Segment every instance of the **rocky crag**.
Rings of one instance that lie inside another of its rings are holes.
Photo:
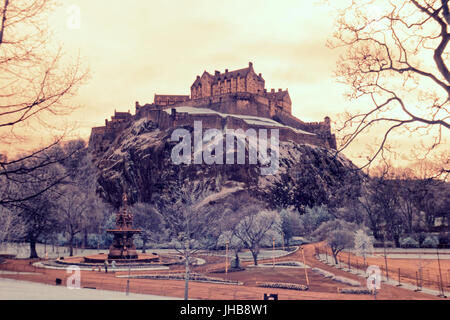
[[[326,116],[322,122],[305,122],[292,115],[292,104],[288,90],[267,90],[261,74],[256,74],[250,61],[248,67],[232,71],[226,69],[223,73],[216,71],[212,74],[205,72],[197,77],[192,85],[190,95],[155,95],[154,103],[142,105],[136,102],[134,115],[129,112],[115,112],[111,120],[105,119],[105,126],[92,128],[89,145],[100,171],[98,192],[110,203],[119,206],[122,193],[126,192],[131,202],[152,202],[155,197],[170,193],[172,183],[190,181],[189,187],[217,193],[217,197],[227,197],[239,192],[264,200],[271,206],[293,206],[302,211],[303,207],[326,203],[339,203],[340,199],[357,192],[360,178],[354,171],[351,162],[336,153],[336,139],[331,130],[331,119]],[[275,132],[279,140],[279,167],[273,175],[261,174],[265,167],[249,160],[249,149],[246,143],[246,164],[175,164],[170,157],[176,142],[171,141],[172,132],[180,127],[193,132],[199,122],[203,133],[214,129],[226,134],[230,130],[243,130],[240,132],[258,132],[258,140],[264,130]]]
[[[160,128],[157,122],[143,118],[136,121],[130,121],[124,124],[120,132],[101,141],[102,149],[95,149],[91,147],[99,173],[98,181],[99,185],[98,192],[104,199],[116,207],[120,206],[121,195],[125,190],[131,203],[142,202],[151,202],[156,197],[170,192],[171,184],[175,181],[188,181],[197,188],[210,191],[216,194],[216,198],[225,199],[238,193],[247,193],[251,196],[267,202],[268,206],[293,206],[299,209],[306,205],[336,202],[353,192],[357,192],[360,176],[352,170],[354,167],[351,162],[332,149],[311,144],[288,141],[279,141],[279,169],[274,175],[261,175],[260,164],[220,164],[185,164],[175,165],[171,158],[172,148],[178,143],[170,140],[174,127]],[[193,127],[186,125],[182,127],[193,132]]]

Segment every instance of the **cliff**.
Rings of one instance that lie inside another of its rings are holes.
[[[171,141],[171,135],[175,127],[171,125],[163,126],[161,122],[142,117],[134,121],[121,123],[120,131],[110,133],[97,141],[93,150],[96,164],[100,170],[98,194],[118,208],[122,193],[127,192],[130,203],[141,202],[151,202],[155,195],[169,193],[171,183],[177,180],[181,181],[188,180],[195,183],[198,188],[210,190],[225,198],[237,193],[247,193],[254,197],[267,201],[269,206],[274,204],[273,198],[274,192],[282,186],[292,190],[300,183],[307,183],[306,188],[320,193],[320,201],[335,201],[344,196],[340,194],[350,183],[355,185],[355,173],[350,169],[354,167],[350,161],[341,156],[337,156],[332,149],[305,142],[295,142],[291,140],[279,141],[279,170],[273,175],[261,176],[261,164],[208,164],[175,165],[171,158],[172,148],[178,143]],[[179,126],[191,131],[193,129],[189,122],[179,122]],[[222,117],[223,124],[232,124]],[[304,199],[294,200],[301,204]],[[311,193],[311,198],[319,198]],[[164,111],[170,118],[172,115]],[[91,137],[92,145],[95,137]]]

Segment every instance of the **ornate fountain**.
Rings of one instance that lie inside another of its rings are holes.
[[[138,229],[133,229],[133,216],[127,209],[127,196],[124,192],[122,199],[122,207],[116,214],[116,228],[107,230],[107,233],[113,234],[114,238],[112,243],[110,246],[108,255],[104,254],[93,255],[84,257],[84,262],[89,263],[103,263],[106,259],[110,262],[114,261],[117,263],[132,263],[136,264],[147,263],[155,263],[161,260],[158,255],[154,253],[150,255],[148,254],[138,254],[135,246],[133,242],[133,236],[143,231]]]
[[[122,210],[123,211],[119,210],[116,215],[116,228],[107,230],[107,233],[114,234],[114,239],[109,249],[108,260],[126,259],[129,260],[138,258],[136,248],[133,242],[133,235],[142,232],[141,230],[132,228],[133,221],[133,217],[131,213],[127,211],[127,197],[125,192],[122,198],[123,201]]]

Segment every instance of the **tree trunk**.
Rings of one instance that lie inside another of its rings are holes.
[[[143,241],[142,253],[146,253],[146,239],[141,240]]]
[[[334,251],[331,247],[332,254],[335,261],[336,266],[337,265],[339,264],[337,258],[339,252],[335,250]]]
[[[335,264],[338,265],[337,255],[335,254],[333,254],[334,260],[335,260]]]
[[[30,243],[30,259],[39,258],[39,257],[36,250],[36,242],[35,240],[31,240]]]
[[[73,240],[74,236],[72,235],[70,235],[70,240],[69,247],[70,249],[69,256],[73,256]]]
[[[257,258],[258,254],[256,252],[252,251],[251,251],[254,262],[255,267],[256,266],[258,265]]]
[[[395,245],[398,249],[400,246],[400,236],[398,235],[394,235],[394,239]]]
[[[88,233],[86,228],[84,231],[83,245],[83,249],[86,249],[88,244]]]

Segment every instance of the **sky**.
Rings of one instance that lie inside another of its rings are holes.
[[[335,112],[337,100],[343,102],[341,90],[331,77],[338,53],[325,47],[326,39],[331,35],[333,23],[332,19],[317,19],[317,17],[329,16],[327,8],[308,1],[198,1],[127,1],[125,6],[122,1],[89,1],[77,0],[62,6],[56,11],[51,25],[57,39],[67,51],[75,55],[79,52],[84,62],[91,69],[91,79],[79,92],[78,102],[83,105],[81,126],[101,125],[115,110],[134,109],[135,100],[142,103],[152,102],[155,93],[166,94],[190,94],[190,87],[196,77],[205,70],[209,71],[242,68],[253,62],[255,71],[263,74],[267,88],[288,88],[293,102],[293,114],[306,121],[321,121],[325,116]],[[71,29],[66,26],[72,4],[80,7],[80,29]]]
[[[251,60],[256,73],[261,73],[266,82],[266,88],[288,89],[291,97],[293,115],[304,121],[322,121],[326,115],[335,120],[339,114],[352,107],[352,103],[344,98],[346,87],[335,80],[333,74],[340,51],[326,47],[326,42],[334,32],[334,11],[321,0],[308,1],[290,0],[215,1],[197,0],[158,1],[128,0],[65,0],[52,14],[49,20],[49,27],[54,35],[54,41],[63,47],[68,57],[80,56],[83,63],[90,71],[90,77],[70,102],[78,107],[70,117],[70,122],[78,127],[74,134],[87,139],[93,126],[101,126],[115,111],[134,111],[135,100],[142,104],[153,102],[154,94],[190,94],[190,87],[197,75],[201,75],[204,70],[211,72],[245,68]],[[351,158],[367,146],[360,144],[350,148],[347,154]],[[74,14],[80,18],[73,21]],[[338,0],[344,4],[349,1]]]

